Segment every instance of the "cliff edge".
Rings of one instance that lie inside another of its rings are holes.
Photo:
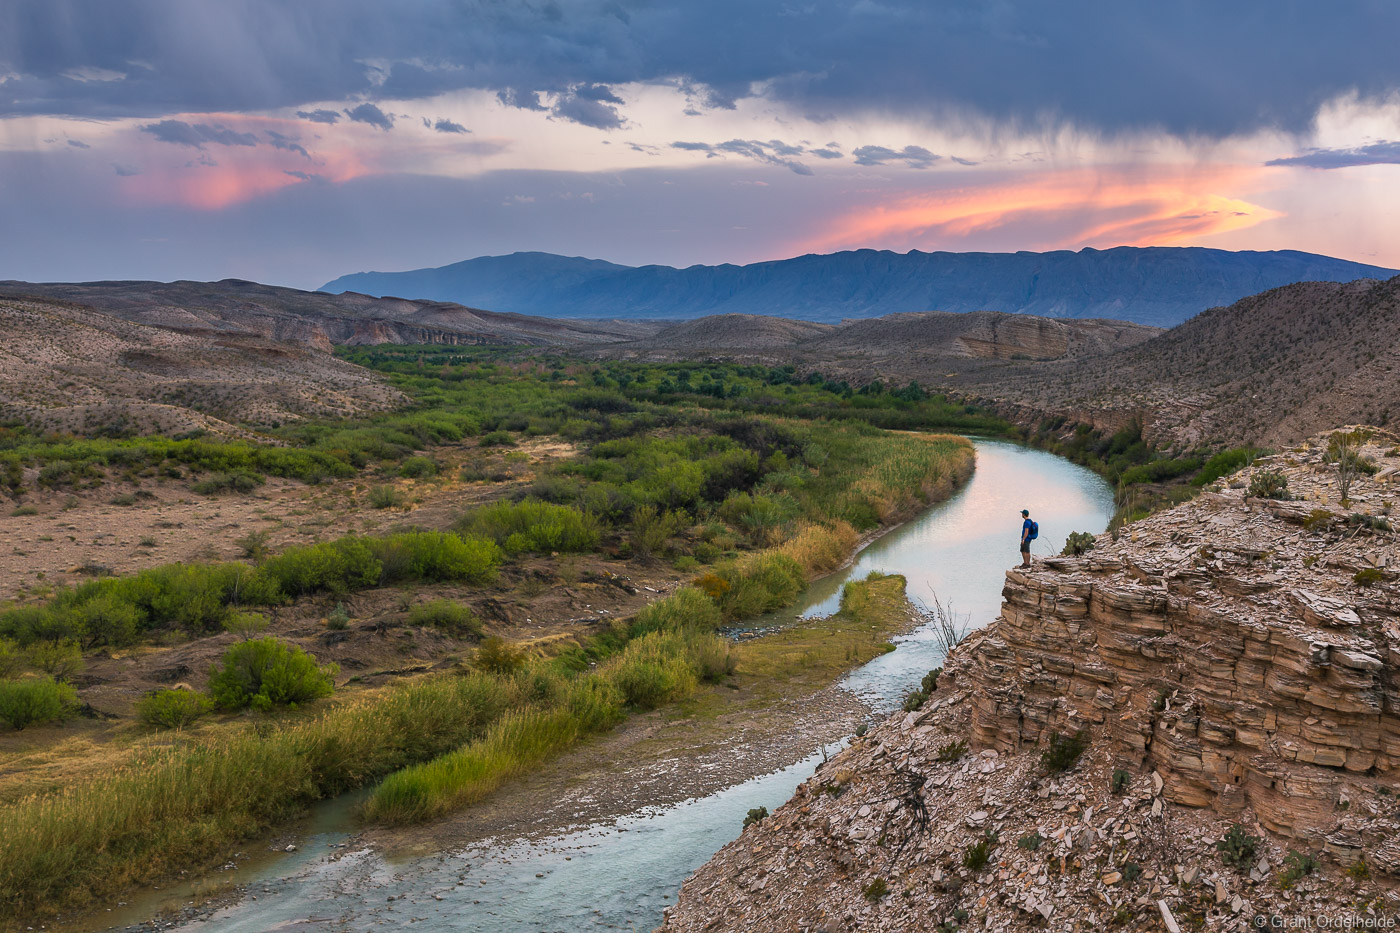
[[[1325,437],[1257,463],[1191,502],[1130,525],[1116,541],[1104,534],[1084,556],[1040,560],[1031,571],[1008,571],[1000,617],[956,647],[928,700],[914,712],[895,714],[819,769],[781,810],[751,826],[687,881],[662,930],[1082,930],[1247,930],[1302,923],[1400,928],[1400,560],[1392,508],[1400,488],[1400,438],[1372,430],[1347,501],[1340,498],[1337,456]]]

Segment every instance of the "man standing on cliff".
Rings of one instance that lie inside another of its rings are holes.
[[[1031,558],[1030,554],[1031,542],[1038,537],[1038,524],[1030,519],[1028,510],[1022,509],[1021,513],[1023,521],[1020,543],[1020,548],[1022,559],[1021,568],[1031,568]]]

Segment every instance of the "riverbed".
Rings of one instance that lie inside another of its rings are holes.
[[[371,848],[355,846],[345,804],[325,809],[297,836],[295,852],[255,859],[230,872],[247,893],[232,904],[179,928],[257,933],[276,930],[366,931],[404,927],[418,930],[499,933],[655,928],[686,876],[739,833],[744,815],[754,807],[777,808],[847,736],[836,734],[813,739],[807,756],[789,766],[671,806],[640,809],[617,819],[542,838],[495,838],[450,851],[390,860]],[[834,613],[842,584],[876,570],[905,575],[911,600],[928,606],[935,598],[973,628],[989,623],[998,613],[1004,571],[1019,562],[1020,509],[1028,508],[1041,527],[1033,552],[1038,558],[1059,552],[1069,532],[1102,532],[1112,512],[1112,491],[1100,477],[1057,456],[1005,442],[978,440],[974,477],[956,495],[869,544],[846,569],[814,583],[794,612],[760,621],[763,626],[781,625],[800,616]],[[897,649],[848,674],[842,685],[878,711],[893,709],[926,672],[942,663],[941,643],[925,627],[897,640]],[[129,906],[150,916],[153,897]]]

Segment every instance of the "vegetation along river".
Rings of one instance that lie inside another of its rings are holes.
[[[618,820],[543,839],[498,840],[459,851],[390,861],[370,849],[341,848],[350,838],[349,801],[336,801],[321,810],[293,854],[247,864],[238,872],[250,895],[188,928],[250,933],[278,930],[358,930],[399,929],[517,933],[595,929],[652,930],[687,875],[737,834],[749,808],[780,806],[821,760],[820,748],[812,756],[789,767],[671,807],[641,811]],[[1016,563],[1021,508],[1028,508],[1041,527],[1033,553],[1039,558],[1059,551],[1070,531],[1103,531],[1112,513],[1112,490],[1098,475],[1059,457],[1006,442],[978,440],[976,473],[958,494],[868,545],[848,568],[814,583],[799,605],[796,615],[823,615],[836,611],[841,585],[875,570],[905,575],[911,600],[928,604],[934,597],[979,627],[998,613],[1004,571]],[[852,672],[843,683],[880,710],[891,709],[943,657],[931,628],[899,638],[897,649]],[[833,749],[844,737],[831,735]]]

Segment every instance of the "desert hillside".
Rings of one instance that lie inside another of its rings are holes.
[[[175,435],[197,429],[240,434],[230,423],[271,424],[306,417],[337,417],[398,406],[405,399],[376,376],[304,344],[270,340],[249,332],[195,333],[134,322],[61,301],[0,299],[0,417],[21,420],[38,430],[82,433],[98,431]]]
[[[328,350],[335,345],[394,344],[506,344],[572,346],[634,338],[654,332],[659,325],[644,322],[564,321],[486,311],[443,302],[380,298],[354,293],[330,295],[239,280],[214,282],[172,282],[119,281],[68,284],[0,282],[0,296],[53,298],[77,303],[138,323],[183,331],[254,335],[281,341],[295,341]]]
[[[1325,438],[1266,460],[1188,504],[1137,522],[1118,541],[1102,534],[1084,557],[1052,558],[1007,574],[1000,617],[956,648],[927,699],[917,698],[818,770],[783,808],[747,830],[686,882],[663,930],[806,930],[1255,929],[1270,917],[1392,917],[1400,900],[1400,823],[1393,786],[1400,752],[1400,563],[1391,511],[1400,458],[1397,436],[1377,432],[1361,453],[1377,470],[1340,499],[1337,466],[1327,461]]]
[[[816,368],[834,366],[859,369],[864,379],[877,378],[886,367],[898,373],[930,359],[971,361],[963,365],[975,369],[977,360],[1053,360],[1101,354],[1133,345],[1161,333],[1159,328],[1108,320],[1064,320],[986,311],[959,313],[933,311],[897,314],[830,325],[755,315],[718,315],[673,325],[643,338],[593,347],[593,355],[625,359],[682,360],[710,354],[748,361],[798,363]]]
[[[1293,443],[1337,423],[1362,422],[1389,425],[1400,419],[1400,276],[1383,282],[1368,280],[1345,284],[1310,282],[1275,289],[1205,313],[1149,341],[1111,354],[1066,365],[998,371],[989,369],[963,378],[958,385],[982,397],[1060,412],[1098,412],[1091,418],[1140,414],[1151,437],[1187,445],[1203,442],[1232,445],[1247,441],[1270,447]]]

